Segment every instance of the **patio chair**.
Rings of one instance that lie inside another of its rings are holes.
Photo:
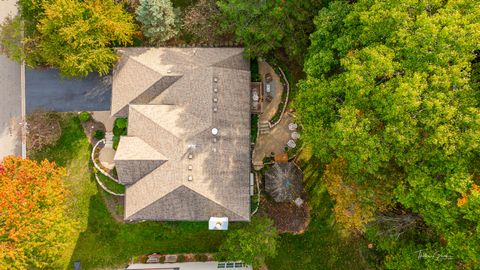
[[[266,73],[265,76],[265,81],[268,83],[272,81],[273,79],[271,74],[270,73]]]

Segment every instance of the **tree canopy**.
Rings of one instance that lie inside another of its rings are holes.
[[[218,4],[223,14],[221,22],[223,28],[236,34],[237,40],[245,46],[246,53],[252,57],[263,56],[276,49],[283,48],[290,57],[300,63],[302,62],[304,53],[308,46],[308,36],[314,29],[313,18],[323,5],[323,1],[315,0],[286,1],[282,0],[266,0],[262,1],[254,0],[220,0]]]
[[[276,229],[273,225],[273,221],[267,218],[260,217],[258,218],[253,218],[251,224],[244,228],[236,230],[230,231],[225,242],[221,245],[218,256],[222,260],[240,260],[248,264],[252,265],[255,269],[265,264],[265,260],[270,257],[275,257],[277,253],[277,247],[278,233]]]
[[[65,216],[65,201],[66,191],[62,183],[61,178],[65,173],[64,169],[59,168],[53,163],[46,161],[40,163],[15,157],[5,157],[0,165],[0,269],[24,269],[31,268],[40,269],[61,267],[56,265],[57,261],[63,254],[64,246],[73,231],[75,224]]]
[[[29,0],[20,0],[19,5],[21,17],[25,22],[25,37],[21,44],[9,44],[14,47],[19,45],[23,51],[23,55],[19,56],[18,53],[11,56],[16,60],[24,60],[29,66],[44,65],[50,65],[58,68],[64,76],[86,76],[91,72],[97,72],[103,75],[108,73],[118,57],[111,47],[116,46],[124,46],[132,43],[132,37],[136,30],[132,16],[124,10],[122,6],[113,2],[113,0],[94,0],[90,1],[68,0],[37,1]],[[13,52],[19,52],[14,48],[9,48]]]
[[[393,269],[409,268],[408,264],[402,265],[393,263],[408,258],[417,263],[434,264],[435,260],[416,262],[418,254],[409,251],[422,249],[447,253],[452,259],[431,267],[452,267],[455,263],[470,267],[480,264],[480,240],[478,204],[478,167],[480,144],[480,105],[478,84],[472,80],[472,65],[480,55],[480,7],[475,0],[435,1],[358,0],[353,3],[345,1],[334,1],[315,18],[316,31],[311,35],[311,44],[305,64],[307,78],[299,84],[301,90],[295,104],[305,128],[303,137],[313,148],[315,155],[327,163],[343,161],[342,183],[363,193],[352,198],[356,203],[343,204],[345,212],[353,206],[364,206],[356,210],[377,213],[400,208],[420,215],[435,236],[424,242],[409,242],[404,249],[392,249],[393,256],[387,256],[387,266]],[[368,219],[353,226],[360,231],[365,231]],[[326,183],[340,183],[327,176]]]
[[[178,31],[177,26],[177,18],[174,9],[170,0],[141,0],[136,10],[136,17],[138,21],[142,23],[142,27],[143,33],[150,41],[154,45],[160,42],[163,42],[175,36]]]

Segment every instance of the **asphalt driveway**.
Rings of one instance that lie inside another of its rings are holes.
[[[26,108],[27,114],[36,110],[51,110],[61,112],[96,111],[105,111],[110,110],[111,100],[111,75],[101,77],[96,74],[91,74],[87,77],[78,79],[62,78],[56,69],[34,69],[25,68]]]

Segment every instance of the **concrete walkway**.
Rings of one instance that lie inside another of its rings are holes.
[[[0,159],[7,155],[21,155],[22,148],[21,139],[22,106],[21,81],[21,65],[12,61],[5,55],[0,55],[0,92],[1,96],[0,101]],[[2,22],[10,15],[14,15],[17,13],[16,0],[0,0],[0,22]]]
[[[93,111],[92,114],[93,119],[104,124],[105,126],[106,132],[112,132],[113,130],[114,124],[116,117],[112,117],[110,114],[110,111]]]

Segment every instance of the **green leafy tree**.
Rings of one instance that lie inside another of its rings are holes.
[[[142,25],[143,34],[149,39],[152,44],[157,44],[168,40],[175,36],[178,32],[177,25],[177,16],[170,0],[140,0],[140,3],[136,10],[136,18]]]
[[[1,27],[0,32],[1,52],[6,54],[10,58],[16,61],[20,61],[24,57],[21,43],[22,39],[22,21],[20,15],[15,17],[7,17],[0,27]]]
[[[228,37],[220,30],[221,14],[215,0],[199,0],[194,5],[190,6],[183,12],[182,19],[182,31],[190,35],[192,40],[195,42],[214,44],[226,39]]]
[[[273,225],[273,221],[267,218],[253,218],[251,223],[244,228],[229,232],[227,238],[220,248],[218,256],[220,260],[240,260],[257,268],[264,265],[267,258],[276,256],[277,252],[277,247],[278,233],[276,229]]]
[[[328,163],[339,158],[345,160],[346,166],[343,173],[347,179],[353,179],[352,187],[361,186],[370,192],[381,194],[378,185],[390,186],[392,191],[379,198],[393,198],[400,206],[421,216],[426,225],[435,235],[429,243],[416,244],[415,248],[442,247],[437,252],[445,252],[455,264],[470,268],[480,263],[480,236],[473,208],[457,205],[457,200],[470,192],[477,180],[480,143],[480,108],[477,84],[471,79],[472,65],[480,48],[480,6],[474,0],[432,1],[359,0],[352,3],[345,1],[334,1],[315,18],[316,31],[311,35],[311,44],[305,66],[307,78],[299,84],[301,89],[295,104],[304,127],[304,138],[312,147],[316,156]],[[390,252],[388,268],[396,269],[395,256],[406,256],[411,239],[405,239],[404,245]],[[442,262],[434,260],[423,260],[431,268],[440,267]],[[382,212],[384,204],[372,204],[374,212]]]
[[[41,37],[38,45],[41,55],[47,63],[59,68],[62,73],[67,76],[85,76],[94,71],[104,75],[108,73],[118,57],[110,47],[114,45],[126,45],[132,43],[132,36],[135,30],[132,16],[125,12],[121,6],[116,4],[111,0],[84,1],[72,0],[62,1],[58,0],[43,4],[45,16],[40,19],[37,27]]]
[[[20,0],[19,5],[21,17],[25,23],[25,36],[21,43],[21,50],[15,50],[11,57],[15,60],[24,60],[29,66],[50,65],[58,68],[64,76],[86,76],[91,72],[97,72],[102,75],[107,74],[118,58],[117,54],[113,51],[112,46],[124,46],[132,43],[132,37],[136,30],[132,16],[123,10],[122,6],[113,2],[113,0],[94,0],[90,1],[70,0],[41,0],[37,1],[31,0]]]
[[[62,256],[67,242],[77,224],[65,215],[65,202],[66,190],[63,185],[61,178],[65,173],[64,169],[58,167],[53,163],[46,161],[40,163],[15,157],[5,157],[0,165],[0,269],[31,269],[60,268],[58,261]]]
[[[254,0],[222,0],[218,2],[219,7],[223,14],[221,22],[225,31],[234,32],[239,42],[243,43],[246,51],[251,57],[264,56],[271,52],[283,47],[291,59],[301,63],[309,42],[308,35],[314,30],[313,19],[323,5],[322,1],[300,0],[300,1],[266,0],[262,1]]]

